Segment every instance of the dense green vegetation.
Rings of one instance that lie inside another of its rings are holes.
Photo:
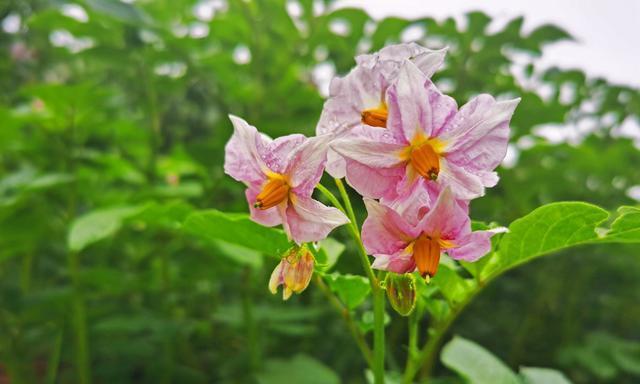
[[[213,1],[214,15],[205,13],[208,2],[139,0],[131,4],[108,0],[74,1],[85,13],[56,0],[10,0],[0,5],[0,352],[0,382],[144,382],[215,383],[363,382],[367,366],[340,315],[324,298],[333,290],[354,325],[369,339],[372,322],[371,302],[354,247],[345,228],[337,230],[318,255],[325,276],[286,303],[266,290],[269,277],[288,241],[281,231],[262,228],[242,216],[221,212],[247,212],[243,186],[223,174],[223,148],[232,131],[226,114],[240,115],[273,137],[294,132],[312,135],[323,104],[314,69],[333,67],[338,75],[350,70],[355,54],[400,41],[407,30],[423,32],[417,41],[432,48],[451,47],[444,67],[434,81],[461,104],[479,92],[522,99],[512,121],[514,157],[508,167],[499,168],[501,183],[472,205],[473,219],[508,226],[512,232],[496,239],[494,252],[475,265],[443,264],[433,284],[421,286],[417,314],[411,318],[426,340],[427,327],[443,327],[443,338],[411,362],[417,375],[424,361],[433,360],[431,374],[443,382],[551,382],[559,373],[525,366],[557,369],[575,383],[605,382],[632,383],[640,378],[640,246],[640,210],[626,192],[640,181],[640,150],[619,131],[624,122],[640,121],[640,93],[634,88],[588,77],[579,70],[541,69],[535,63],[546,45],[572,38],[568,32],[548,24],[523,32],[521,17],[489,33],[490,16],[477,12],[468,14],[463,26],[450,19],[372,19],[362,9],[314,10],[314,1],[254,0]],[[387,306],[387,368],[391,382],[404,372],[409,326]],[[569,140],[557,142],[538,134],[545,124]],[[366,211],[355,193],[352,197],[360,223]],[[486,362],[476,366],[463,359]]]

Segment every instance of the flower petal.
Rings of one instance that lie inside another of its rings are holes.
[[[305,141],[298,148],[289,158],[286,173],[289,177],[291,186],[294,192],[298,195],[307,197],[311,196],[312,192],[319,181],[322,175],[326,161],[327,151],[329,147],[328,144],[332,137],[331,135],[326,135],[309,138]]]
[[[301,244],[305,242],[318,241],[324,239],[335,228],[349,222],[348,218],[337,208],[328,207],[317,201],[311,198],[302,196],[296,196],[293,203],[288,206],[286,210],[286,220],[287,224],[285,227],[291,237],[296,243]]]
[[[413,55],[412,53],[414,63],[426,76],[431,77],[442,65],[444,61],[448,48],[446,47],[442,49],[438,50],[432,50],[425,48],[421,47],[414,43],[410,43],[418,47],[418,49],[415,49]]]
[[[484,94],[476,97],[463,107],[443,130],[441,137],[448,145],[446,149],[448,160],[470,169],[490,171],[496,168],[505,157],[509,136],[509,123],[512,115],[520,99],[498,102],[492,96]]]
[[[344,178],[346,175],[346,162],[344,158],[332,149],[330,147],[327,153],[327,162],[325,166],[326,172],[334,178]]]
[[[387,127],[398,140],[403,140],[407,143],[413,139],[418,132],[429,138],[432,130],[431,122],[428,118],[431,114],[430,106],[428,102],[429,96],[427,89],[425,85],[429,80],[414,64],[406,59],[402,64],[395,84],[390,87],[387,93],[388,114]]]
[[[362,226],[362,238],[363,244],[369,254],[393,254],[400,250],[404,249],[413,239],[419,235],[419,231],[413,227],[402,217],[392,209],[374,200],[365,198],[364,202],[367,209],[368,215]]]
[[[389,168],[399,166],[402,162],[400,156],[401,152],[405,146],[404,144],[391,142],[384,142],[373,140],[366,138],[348,137],[333,141],[330,147],[344,157],[369,166],[373,168]]]
[[[265,173],[268,169],[260,156],[260,150],[269,144],[269,140],[259,133],[256,128],[250,125],[244,120],[231,114],[229,117],[234,127],[234,132],[225,147],[225,159],[224,168],[226,173],[235,179],[250,184],[259,184],[266,179]]]
[[[457,240],[457,247],[446,251],[453,259],[463,260],[471,262],[475,261],[487,254],[491,249],[491,242],[490,238],[496,233],[489,231],[477,231],[468,234]]]
[[[470,172],[462,167],[445,159],[441,161],[440,165],[441,167],[437,182],[444,187],[450,187],[457,199],[470,200],[484,195],[485,190],[483,181],[486,181],[482,177]]]
[[[450,240],[456,243],[457,237],[465,235],[470,232],[470,220],[467,214],[464,210],[457,202],[450,188],[446,187],[441,193],[432,209],[424,216],[419,225],[423,232],[430,235],[437,235],[444,240]]]
[[[396,194],[396,185],[401,180],[404,173],[403,166],[391,168],[374,168],[350,159],[346,159],[346,179],[349,185],[353,187],[358,193],[364,197],[371,198],[393,198]]]
[[[358,66],[343,78],[333,78],[330,87],[330,98],[325,102],[322,113],[316,128],[316,134],[321,135],[330,133],[335,134],[343,134],[352,128],[361,124],[361,112],[366,109],[377,108],[384,99],[384,92],[388,86],[388,83],[379,71]]]
[[[435,183],[428,183],[422,178],[417,178],[415,182],[410,187],[403,189],[403,192],[397,194],[395,197],[382,199],[381,202],[394,210],[409,223],[414,226],[417,225],[420,220],[429,209],[435,202],[437,198],[437,193],[431,185]],[[432,197],[433,193],[436,195]]]
[[[372,268],[380,270],[385,270],[401,274],[413,272],[416,268],[415,261],[412,254],[405,252],[405,250],[401,250],[391,255],[382,254],[374,255],[374,260],[372,264]]]
[[[432,76],[435,72],[443,63],[447,50],[447,48],[436,50],[429,49],[412,42],[410,43],[392,45],[382,48],[379,52],[372,54],[364,54],[356,57],[356,62],[361,66],[368,67],[372,67],[380,61],[387,61],[400,62],[406,59],[410,59],[427,76]]]
[[[274,172],[281,174],[286,173],[286,168],[289,163],[289,158],[294,154],[296,149],[302,145],[307,139],[303,134],[291,134],[290,135],[279,137],[268,144],[265,149],[259,152],[261,157],[269,169]]]
[[[256,196],[261,192],[254,188],[248,188],[245,192],[246,197],[248,202],[250,213],[250,218],[254,221],[265,226],[270,227],[278,225],[282,223],[282,218],[278,212],[277,207],[273,207],[265,210],[261,210],[253,207],[256,200]]]
[[[274,269],[271,275],[268,285],[269,289],[272,294],[276,294],[278,286],[284,283],[283,269],[285,265],[286,261],[285,259],[281,259],[281,260],[278,264]]]
[[[365,197],[378,198],[394,192],[396,183],[402,178],[405,166],[400,159],[400,153],[404,145],[396,143],[389,136],[383,137],[386,133],[381,129],[367,127],[361,131],[355,130],[353,134],[332,142],[331,147],[346,160],[346,177],[349,184]],[[360,132],[357,136],[355,132]]]

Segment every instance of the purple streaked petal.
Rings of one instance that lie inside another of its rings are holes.
[[[260,155],[264,162],[271,171],[281,174],[286,173],[286,168],[289,162],[289,158],[294,154],[297,148],[304,143],[307,138],[301,134],[292,134],[277,138],[268,144],[263,150],[259,151]]]
[[[396,194],[396,185],[401,180],[404,173],[403,167],[385,168],[374,168],[350,159],[346,159],[346,179],[349,185],[353,187],[360,194],[364,197],[371,198],[393,198]]]
[[[326,161],[327,150],[329,149],[329,143],[332,136],[327,135],[323,136],[318,136],[310,138],[303,142],[288,159],[287,169],[285,173],[289,176],[292,189],[297,195],[307,197],[311,196],[312,192],[319,181],[322,175]]]
[[[380,202],[394,210],[409,223],[414,226],[417,225],[421,218],[427,213],[429,209],[435,202],[437,198],[437,192],[430,192],[431,186],[422,178],[417,178],[413,184],[407,188],[404,188],[404,193],[399,193],[392,198],[385,198]]]
[[[348,218],[337,208],[328,207],[317,201],[311,198],[302,196],[296,196],[286,210],[286,229],[291,238],[298,244],[306,242],[318,241],[324,239],[335,228],[349,222]]]
[[[407,143],[414,139],[415,135],[420,133],[426,137],[430,137],[432,129],[430,115],[431,117],[431,108],[428,102],[429,94],[425,85],[429,80],[416,66],[407,60],[405,60],[400,68],[396,82],[389,89],[387,93],[388,113],[387,127],[396,138]]]
[[[377,254],[373,255],[375,259],[372,264],[372,268],[380,270],[386,270],[391,272],[400,273],[400,274],[413,272],[416,268],[415,261],[412,254],[408,254],[403,250],[401,250],[391,255],[383,254]]]
[[[436,235],[445,240],[451,240],[455,242],[458,237],[466,235],[470,230],[470,220],[467,214],[457,202],[450,188],[446,187],[441,193],[432,209],[423,217],[419,225],[423,232],[430,235]]]
[[[225,147],[225,158],[224,169],[226,173],[235,179],[250,184],[259,184],[266,179],[265,173],[269,170],[260,155],[261,150],[265,147],[269,145],[269,140],[258,132],[256,128],[250,125],[244,120],[231,114],[229,117],[234,127],[234,132]]]
[[[491,242],[490,238],[496,233],[489,231],[477,231],[468,234],[456,240],[457,247],[447,250],[447,254],[454,259],[471,262],[475,261],[484,256],[491,251]]]
[[[509,123],[512,115],[520,99],[498,102],[492,96],[484,94],[476,97],[462,107],[458,113],[443,130],[440,138],[447,143],[447,156],[450,161],[468,168],[477,170],[490,171],[496,168],[505,157],[509,136]]]
[[[369,254],[392,254],[407,247],[412,240],[419,235],[419,231],[413,227],[402,217],[392,209],[371,199],[364,199],[368,215],[362,227],[362,240],[366,249]]]
[[[473,173],[454,163],[449,162],[448,159],[441,159],[440,165],[441,167],[437,182],[444,187],[450,187],[457,199],[470,200],[484,195],[485,191],[483,183],[483,178]]]
[[[270,227],[278,225],[282,223],[282,218],[278,211],[277,207],[273,207],[265,210],[254,208],[254,204],[256,200],[256,196],[259,194],[260,190],[253,187],[249,187],[251,188],[246,189],[245,194],[249,206],[250,214],[250,218],[254,221],[265,226]]]

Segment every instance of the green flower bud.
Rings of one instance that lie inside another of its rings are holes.
[[[387,296],[391,305],[396,312],[403,316],[409,316],[415,307],[416,301],[416,284],[414,275],[409,273],[404,274],[388,273],[386,277],[385,282]]]

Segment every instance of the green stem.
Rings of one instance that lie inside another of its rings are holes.
[[[417,307],[410,315],[408,318],[408,346],[407,365],[407,369],[413,362],[417,356],[418,353],[419,333],[418,325],[419,315],[420,312]]]
[[[344,213],[346,214],[346,212],[344,208],[337,198],[336,198],[334,194],[332,193],[325,187],[321,184],[319,184],[316,186],[320,191],[334,206],[335,207],[339,209]]]
[[[87,334],[87,327],[86,310],[80,281],[79,266],[79,256],[78,252],[69,250],[68,257],[68,269],[72,284],[73,292],[71,313],[75,347],[75,365],[77,382],[81,384],[89,384],[91,380],[89,350]],[[75,177],[76,173],[75,152],[76,146],[78,145],[76,136],[75,107],[73,105],[70,114],[70,122],[67,134],[69,151],[68,164],[69,173]],[[68,216],[70,224],[77,215],[77,203],[78,197],[76,180],[70,184],[70,190],[68,196]]]
[[[368,365],[373,369],[373,354],[362,333],[355,323],[349,309],[342,304],[342,303],[329,288],[324,282],[320,276],[316,275],[314,280],[320,289],[325,295],[329,301],[343,318],[352,336],[356,342]]]
[[[374,384],[384,384],[385,380],[384,374],[385,370],[384,364],[385,356],[385,331],[384,326],[385,304],[385,297],[383,289],[379,288],[373,292],[374,302]]]
[[[22,267],[20,277],[20,285],[22,294],[26,294],[29,292],[31,284],[31,278],[33,262],[33,253],[29,252],[23,257],[22,262]]]
[[[448,315],[440,322],[429,329],[429,337],[423,348],[418,350],[414,359],[410,355],[403,378],[403,384],[408,384],[412,383],[414,378],[420,369],[422,369],[422,376],[426,378],[430,377],[436,360],[439,349],[448,330],[463,310],[472,300],[486,285],[487,284],[479,284],[477,288],[469,294],[466,298],[450,311]]]
[[[62,346],[63,336],[62,330],[57,332],[57,333],[51,355],[48,361],[48,364],[46,376],[45,383],[50,384],[55,384],[57,380],[58,370],[59,365]]]
[[[340,192],[346,210],[345,211],[350,221],[348,228],[351,235],[355,241],[363,268],[369,280],[374,292],[380,288],[376,277],[371,267],[368,256],[361,239],[358,222],[356,218],[348,195],[343,183],[340,179],[335,179],[335,182]]]
[[[335,179],[335,183],[341,195],[347,215],[350,220],[349,231],[356,244],[363,268],[370,282],[373,296],[374,316],[374,359],[373,364],[374,384],[384,384],[385,343],[384,317],[385,311],[385,296],[384,291],[380,284],[379,280],[375,275],[371,267],[368,255],[363,245],[360,235],[359,227],[348,195],[343,183],[340,179]]]
[[[70,252],[68,256],[69,269],[74,289],[72,305],[72,323],[74,331],[75,345],[75,359],[77,379],[79,384],[89,384],[91,381],[90,376],[89,351],[87,333],[86,309],[80,286],[79,271],[79,256],[77,252]]]

